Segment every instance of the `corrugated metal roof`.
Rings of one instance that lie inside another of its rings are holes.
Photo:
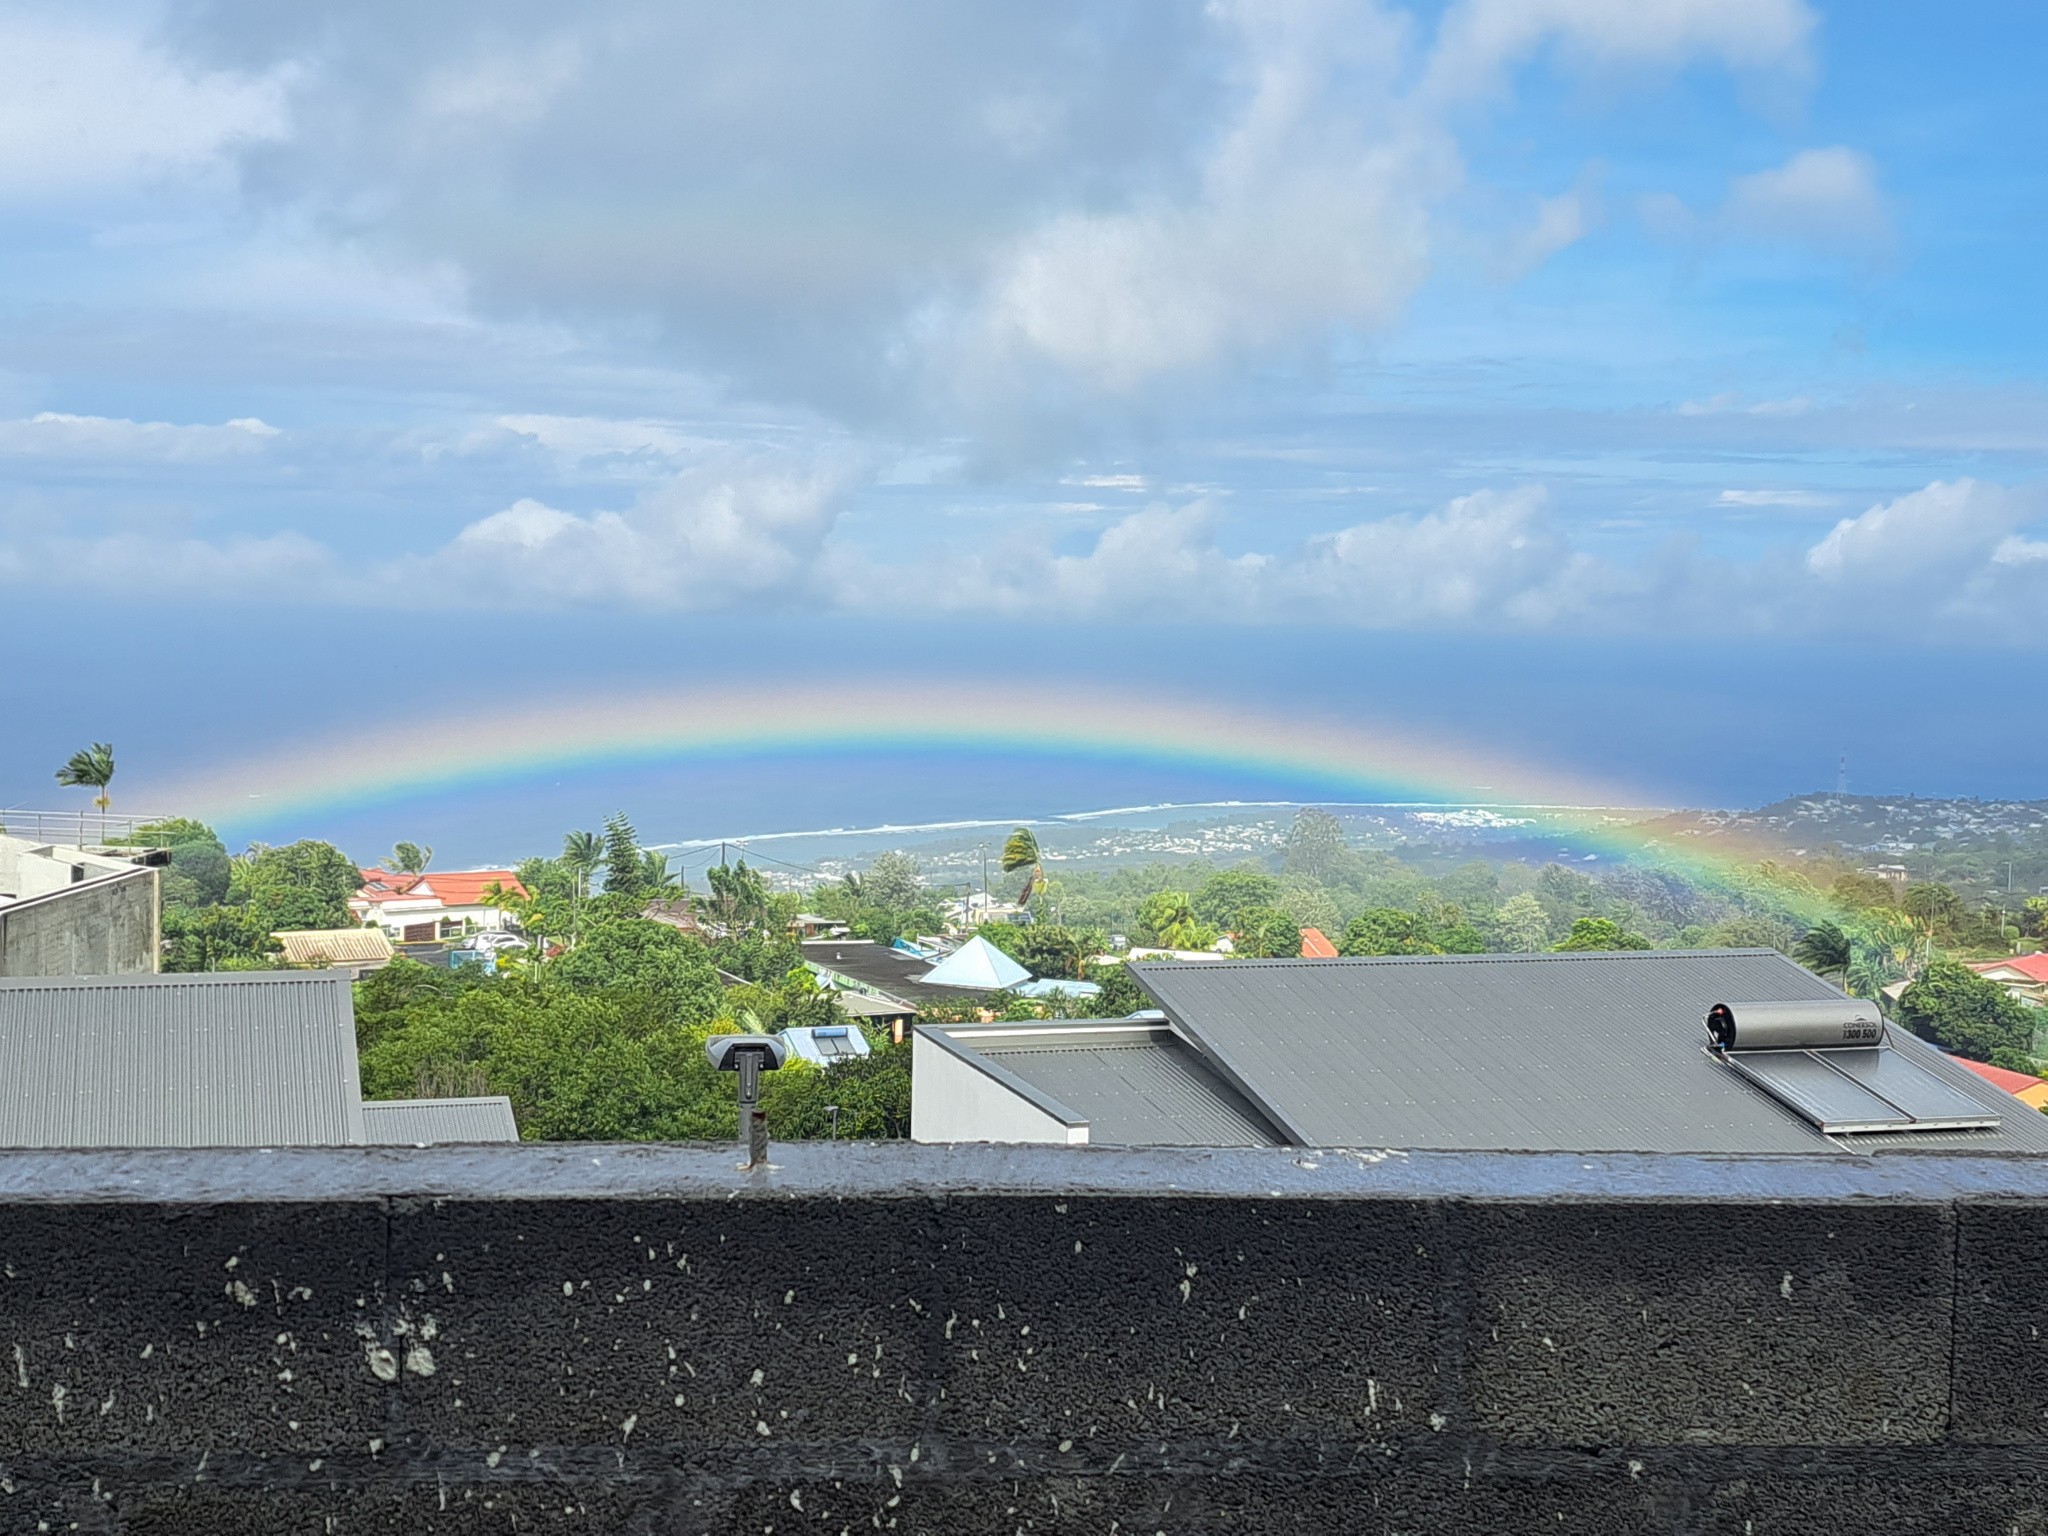
[[[394,953],[390,940],[380,928],[357,928],[330,930],[286,930],[271,935],[280,943],[287,964],[315,966],[389,962]]]
[[[1021,1034],[977,1038],[971,1029],[948,1028],[951,1038],[993,1061],[1087,1119],[1091,1145],[1271,1146],[1285,1143],[1241,1094],[1207,1067],[1197,1054],[1165,1027],[1105,1034],[1081,1024],[1050,1025]]]
[[[2011,1100],[1901,1030],[1890,1031],[1895,1046],[1940,1078],[2004,1114],[1997,1131],[1912,1132],[1829,1139],[1704,1052],[1700,1019],[1711,1004],[1838,997],[1833,988],[1773,950],[1139,964],[1131,972],[1207,1059],[1299,1145],[1493,1150],[1802,1152],[1837,1143],[1858,1150],[2048,1151],[2048,1118],[2010,1112]]]
[[[362,1106],[367,1142],[376,1145],[401,1145],[517,1142],[519,1137],[509,1097],[502,1096],[411,1100],[364,1101]]]
[[[350,985],[343,973],[268,972],[197,975],[0,979],[0,1147],[154,1147],[336,1145],[361,1143],[363,1130]]]

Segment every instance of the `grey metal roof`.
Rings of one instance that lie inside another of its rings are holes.
[[[372,1145],[416,1145],[517,1142],[519,1136],[509,1097],[501,1096],[380,1101],[366,1100],[362,1105],[366,1140]]]
[[[941,1030],[954,1042],[1006,1070],[1087,1122],[1092,1145],[1272,1146],[1286,1144],[1245,1097],[1216,1074],[1162,1023],[1134,1028],[1126,1021],[1051,1021],[1024,1026],[926,1026],[925,1033]]]
[[[976,989],[927,984],[918,979],[933,969],[933,961],[912,956],[872,940],[819,939],[800,942],[804,961],[911,1006],[934,997],[980,999],[987,994]]]
[[[2002,1114],[2000,1129],[1827,1137],[1705,1052],[1700,1019],[1711,1004],[1836,997],[1835,989],[1773,950],[1698,951],[1134,964],[1131,973],[1213,1066],[1298,1145],[1450,1149],[1696,1152],[1803,1152],[1836,1145],[1861,1151],[2048,1151],[2048,1121],[1896,1028],[1891,1042],[1928,1070]]]
[[[268,973],[0,979],[0,1147],[154,1147],[344,1145],[364,1140],[350,985],[343,973]]]

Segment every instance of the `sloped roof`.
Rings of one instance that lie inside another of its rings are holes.
[[[2032,1075],[2014,1071],[1960,1057],[1950,1057],[1952,1061],[1990,1083],[2035,1108],[2048,1101],[2048,1081]]]
[[[1002,990],[1032,979],[1028,970],[977,934],[918,979],[926,985],[957,987],[980,991]]]
[[[519,1137],[509,1097],[501,1096],[405,1100],[365,1100],[362,1105],[367,1142],[374,1145],[396,1145],[497,1143],[517,1142]]]
[[[2038,984],[2048,985],[2048,952],[2036,952],[2028,954],[2006,957],[1995,961],[1970,963],[1969,968],[1979,973],[2003,969],[2013,971]]]
[[[164,1147],[348,1145],[364,1140],[350,983],[343,972],[252,972],[199,975],[0,979],[0,1147]]]
[[[1833,998],[1841,994],[1774,950],[1719,950],[1137,964],[1130,972],[1192,1046],[1293,1144],[1478,1150],[1659,1151],[1699,1153],[1811,1152],[1836,1144],[1705,1052],[1700,1020],[1711,1003]],[[1999,1129],[1864,1134],[1853,1138],[1857,1151],[2048,1152],[2048,1117],[2012,1113],[2009,1099],[1923,1042],[1894,1029],[1889,1042],[1917,1066],[2002,1115]]]
[[[1300,958],[1338,958],[1338,949],[1318,927],[1303,927],[1301,931]]]
[[[922,1025],[919,1033],[998,1079],[1013,1077],[1068,1123],[1086,1123],[1090,1145],[1274,1146],[1286,1143],[1242,1094],[1221,1079],[1195,1050],[1156,1017],[1150,1020],[1056,1021],[986,1025]]]
[[[391,871],[363,870],[364,884],[353,899],[373,905],[393,901],[436,901],[448,907],[485,905],[484,894],[492,883],[499,884],[505,891],[522,896],[527,894],[514,871],[507,869],[433,871],[420,875],[397,874]]]
[[[287,964],[297,966],[350,965],[388,962],[393,956],[392,944],[380,928],[358,928],[326,930],[284,930],[271,935],[281,944]]]

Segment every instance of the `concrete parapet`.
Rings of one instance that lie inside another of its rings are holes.
[[[778,1147],[774,1168],[743,1174],[730,1149],[585,1147],[0,1154],[0,1532],[913,1532],[1686,1533],[2048,1532],[2048,1347],[2039,1339],[2048,1163],[1946,1156],[1743,1158],[837,1145]]]

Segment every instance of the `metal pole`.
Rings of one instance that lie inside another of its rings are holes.
[[[758,1102],[759,1078],[759,1059],[754,1052],[748,1051],[740,1055],[739,1076],[739,1103],[740,1131],[747,1148],[746,1168],[754,1168],[767,1163],[768,1141],[765,1114]]]

